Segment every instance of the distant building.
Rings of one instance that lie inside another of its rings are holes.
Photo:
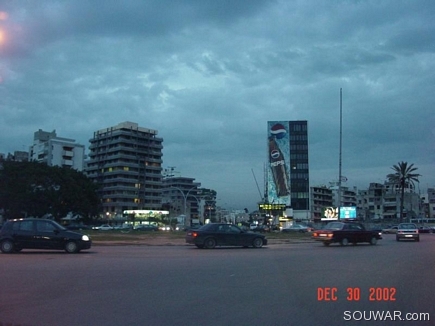
[[[69,167],[82,172],[84,165],[84,155],[85,149],[84,145],[78,144],[72,139],[57,137],[56,132],[57,131],[47,132],[40,129],[34,133],[34,139],[33,144],[30,148],[29,156],[29,160],[45,163],[50,166],[54,166]]]
[[[217,197],[217,193],[215,190],[204,188],[200,188],[198,192],[198,195],[203,203],[203,208],[201,216],[201,219],[203,222],[208,220],[210,222],[218,222],[220,221],[218,217],[217,216],[217,209],[216,205]]]
[[[319,222],[324,216],[324,212],[326,208],[334,206],[333,201],[333,194],[332,190],[325,185],[321,185],[312,187],[311,188],[311,219],[316,222]]]
[[[421,200],[421,203],[423,207],[421,216],[424,217],[434,219],[435,217],[435,188],[428,188],[427,190],[427,194],[425,194]]]
[[[202,184],[195,182],[194,178],[174,176],[171,174],[163,179],[162,196],[163,207],[169,211],[170,217],[177,217],[182,215],[185,216],[185,224],[189,226],[192,219],[201,219],[200,210],[201,199],[198,193],[198,188]]]
[[[400,219],[400,202],[401,192],[398,186],[387,181],[383,184],[377,183],[370,183],[368,190],[359,190],[358,192],[357,211],[360,218],[367,220],[382,221],[386,221],[394,223]],[[403,206],[403,216],[404,220],[417,218],[421,216],[422,207],[421,206],[420,195],[414,192],[414,189],[410,188],[406,188],[405,190]]]
[[[0,162],[1,160],[12,161],[21,162],[25,162],[29,160],[29,152],[23,151],[14,151],[14,153],[13,154],[9,153],[6,155],[2,153],[0,153]]]
[[[157,136],[158,132],[155,130],[139,127],[137,123],[129,122],[124,122],[115,126],[95,131],[93,136],[90,140],[89,157],[86,170],[88,177],[100,186],[99,195],[102,202],[102,211],[107,218],[122,216],[124,210],[162,210],[162,159],[163,139]]]

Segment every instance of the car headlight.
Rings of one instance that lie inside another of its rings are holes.
[[[89,241],[90,239],[88,235],[83,235],[82,237],[82,241]]]

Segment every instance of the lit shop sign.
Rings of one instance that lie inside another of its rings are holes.
[[[285,204],[259,204],[259,210],[283,210],[287,207],[286,206]]]

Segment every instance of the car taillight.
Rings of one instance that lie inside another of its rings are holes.
[[[193,237],[197,237],[199,235],[195,232],[193,232],[192,235]]]
[[[333,235],[334,234],[330,233],[329,232],[328,237],[333,237]]]
[[[313,236],[317,236],[317,233],[315,232],[314,231]]]

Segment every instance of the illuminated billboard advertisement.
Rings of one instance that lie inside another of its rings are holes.
[[[338,219],[338,208],[336,207],[324,207],[322,210],[322,216],[321,220],[324,221],[334,221]]]
[[[290,185],[290,177],[289,173],[290,169],[289,121],[268,121],[268,147],[268,155],[267,180],[267,198],[269,203],[278,204],[284,204],[287,206],[291,206]]]
[[[356,219],[356,207],[341,207],[340,210],[340,219]]]
[[[336,207],[324,207],[322,211],[322,216],[321,220],[324,221],[333,221],[338,219],[338,208]],[[356,207],[340,207],[340,219],[356,219]]]

